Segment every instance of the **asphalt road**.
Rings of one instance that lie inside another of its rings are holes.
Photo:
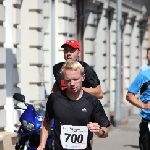
[[[128,118],[128,122],[127,125],[125,125],[117,127],[112,127],[112,128],[109,132],[109,136],[107,138],[103,139],[102,138],[100,139],[95,136],[94,137],[93,150],[139,150],[138,141],[139,135],[139,131],[138,126],[139,128],[140,117],[137,115],[133,115],[135,116],[131,116]]]

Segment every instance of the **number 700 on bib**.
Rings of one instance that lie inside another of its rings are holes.
[[[66,125],[62,125],[61,128],[61,133],[60,137],[61,143],[63,148],[70,149],[85,149],[87,147],[87,143],[88,129],[86,126],[78,126]]]

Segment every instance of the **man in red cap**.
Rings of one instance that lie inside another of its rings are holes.
[[[83,90],[90,93],[91,94],[95,96],[100,99],[104,98],[103,97],[103,95],[100,84],[100,80],[98,78],[96,73],[87,63],[80,61],[79,60],[79,59],[81,52],[79,43],[75,40],[68,40],[60,47],[63,48],[64,48],[64,59],[67,61],[71,60],[72,61],[78,61],[81,63],[85,70],[85,80],[83,82]],[[62,76],[60,72],[61,68],[64,63],[65,62],[61,62],[59,63],[54,65],[53,68],[53,72],[55,79],[56,80],[54,84],[51,92],[56,92],[56,91],[65,89],[66,87],[63,80],[62,81]]]
[[[102,99],[103,97],[103,93],[101,89],[100,82],[96,73],[93,69],[93,68],[88,65],[87,63],[80,61],[79,60],[79,59],[81,52],[79,43],[75,40],[68,40],[60,47],[63,48],[64,48],[64,59],[67,61],[78,61],[84,68],[85,75],[85,79],[82,84],[82,88],[84,91],[89,93],[95,96],[99,99]],[[62,77],[61,70],[62,65],[63,67],[64,62],[60,62],[60,63],[54,65],[53,68],[53,72],[55,79],[56,80],[54,84],[51,92],[53,93],[58,91],[66,89],[66,86]],[[91,145],[92,147],[93,139],[93,133],[90,133],[90,139]]]

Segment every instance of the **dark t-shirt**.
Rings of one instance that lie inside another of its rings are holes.
[[[83,81],[82,86],[88,88],[92,87],[93,88],[98,86],[99,84],[100,86],[100,80],[99,80],[97,75],[95,71],[94,71],[92,67],[90,67],[87,63],[80,61],[79,62],[84,68],[85,76],[85,80]],[[53,73],[57,84],[59,88],[60,89],[62,90],[66,88],[65,84],[63,78],[62,80],[61,68],[65,62],[61,62],[59,63],[54,65],[53,68]]]
[[[71,100],[66,94],[66,90],[62,90],[64,91],[59,91],[55,93],[50,94],[46,106],[46,112],[45,117],[46,115],[46,120],[49,121],[54,118],[54,145],[56,150],[61,150],[63,149],[61,145],[60,138],[61,129],[61,125],[65,125],[82,126],[88,126],[86,125],[90,122],[97,122],[100,126],[105,127],[111,126],[110,125],[110,123],[106,115],[102,105],[98,99],[94,96],[86,92],[83,92],[83,96],[78,100]],[[90,140],[88,136],[87,148],[88,146],[87,150],[90,150]],[[83,111],[83,109],[85,110],[87,111]]]

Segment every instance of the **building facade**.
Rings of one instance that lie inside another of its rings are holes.
[[[18,92],[26,96],[26,102],[40,102],[45,100],[50,93],[54,80],[52,70],[52,66],[56,63],[63,61],[63,50],[59,47],[68,39],[76,39],[80,42],[82,53],[81,60],[83,60],[95,69],[99,78],[101,81],[101,86],[104,93],[104,97],[101,101],[107,114],[113,123],[115,96],[116,66],[116,0],[31,0],[0,0],[0,118],[3,122],[0,121],[0,130],[13,131],[14,129],[14,125],[18,123],[19,112],[13,109],[16,103],[13,99],[13,93]],[[131,105],[124,99],[129,85],[139,71],[139,67],[146,62],[146,50],[148,46],[148,19],[147,10],[142,0],[122,0],[122,21],[121,25],[122,29],[122,39],[120,39],[122,44],[121,55],[122,80],[121,81],[121,103],[122,110],[121,114],[123,119],[131,113],[137,113],[137,109],[131,109]]]

